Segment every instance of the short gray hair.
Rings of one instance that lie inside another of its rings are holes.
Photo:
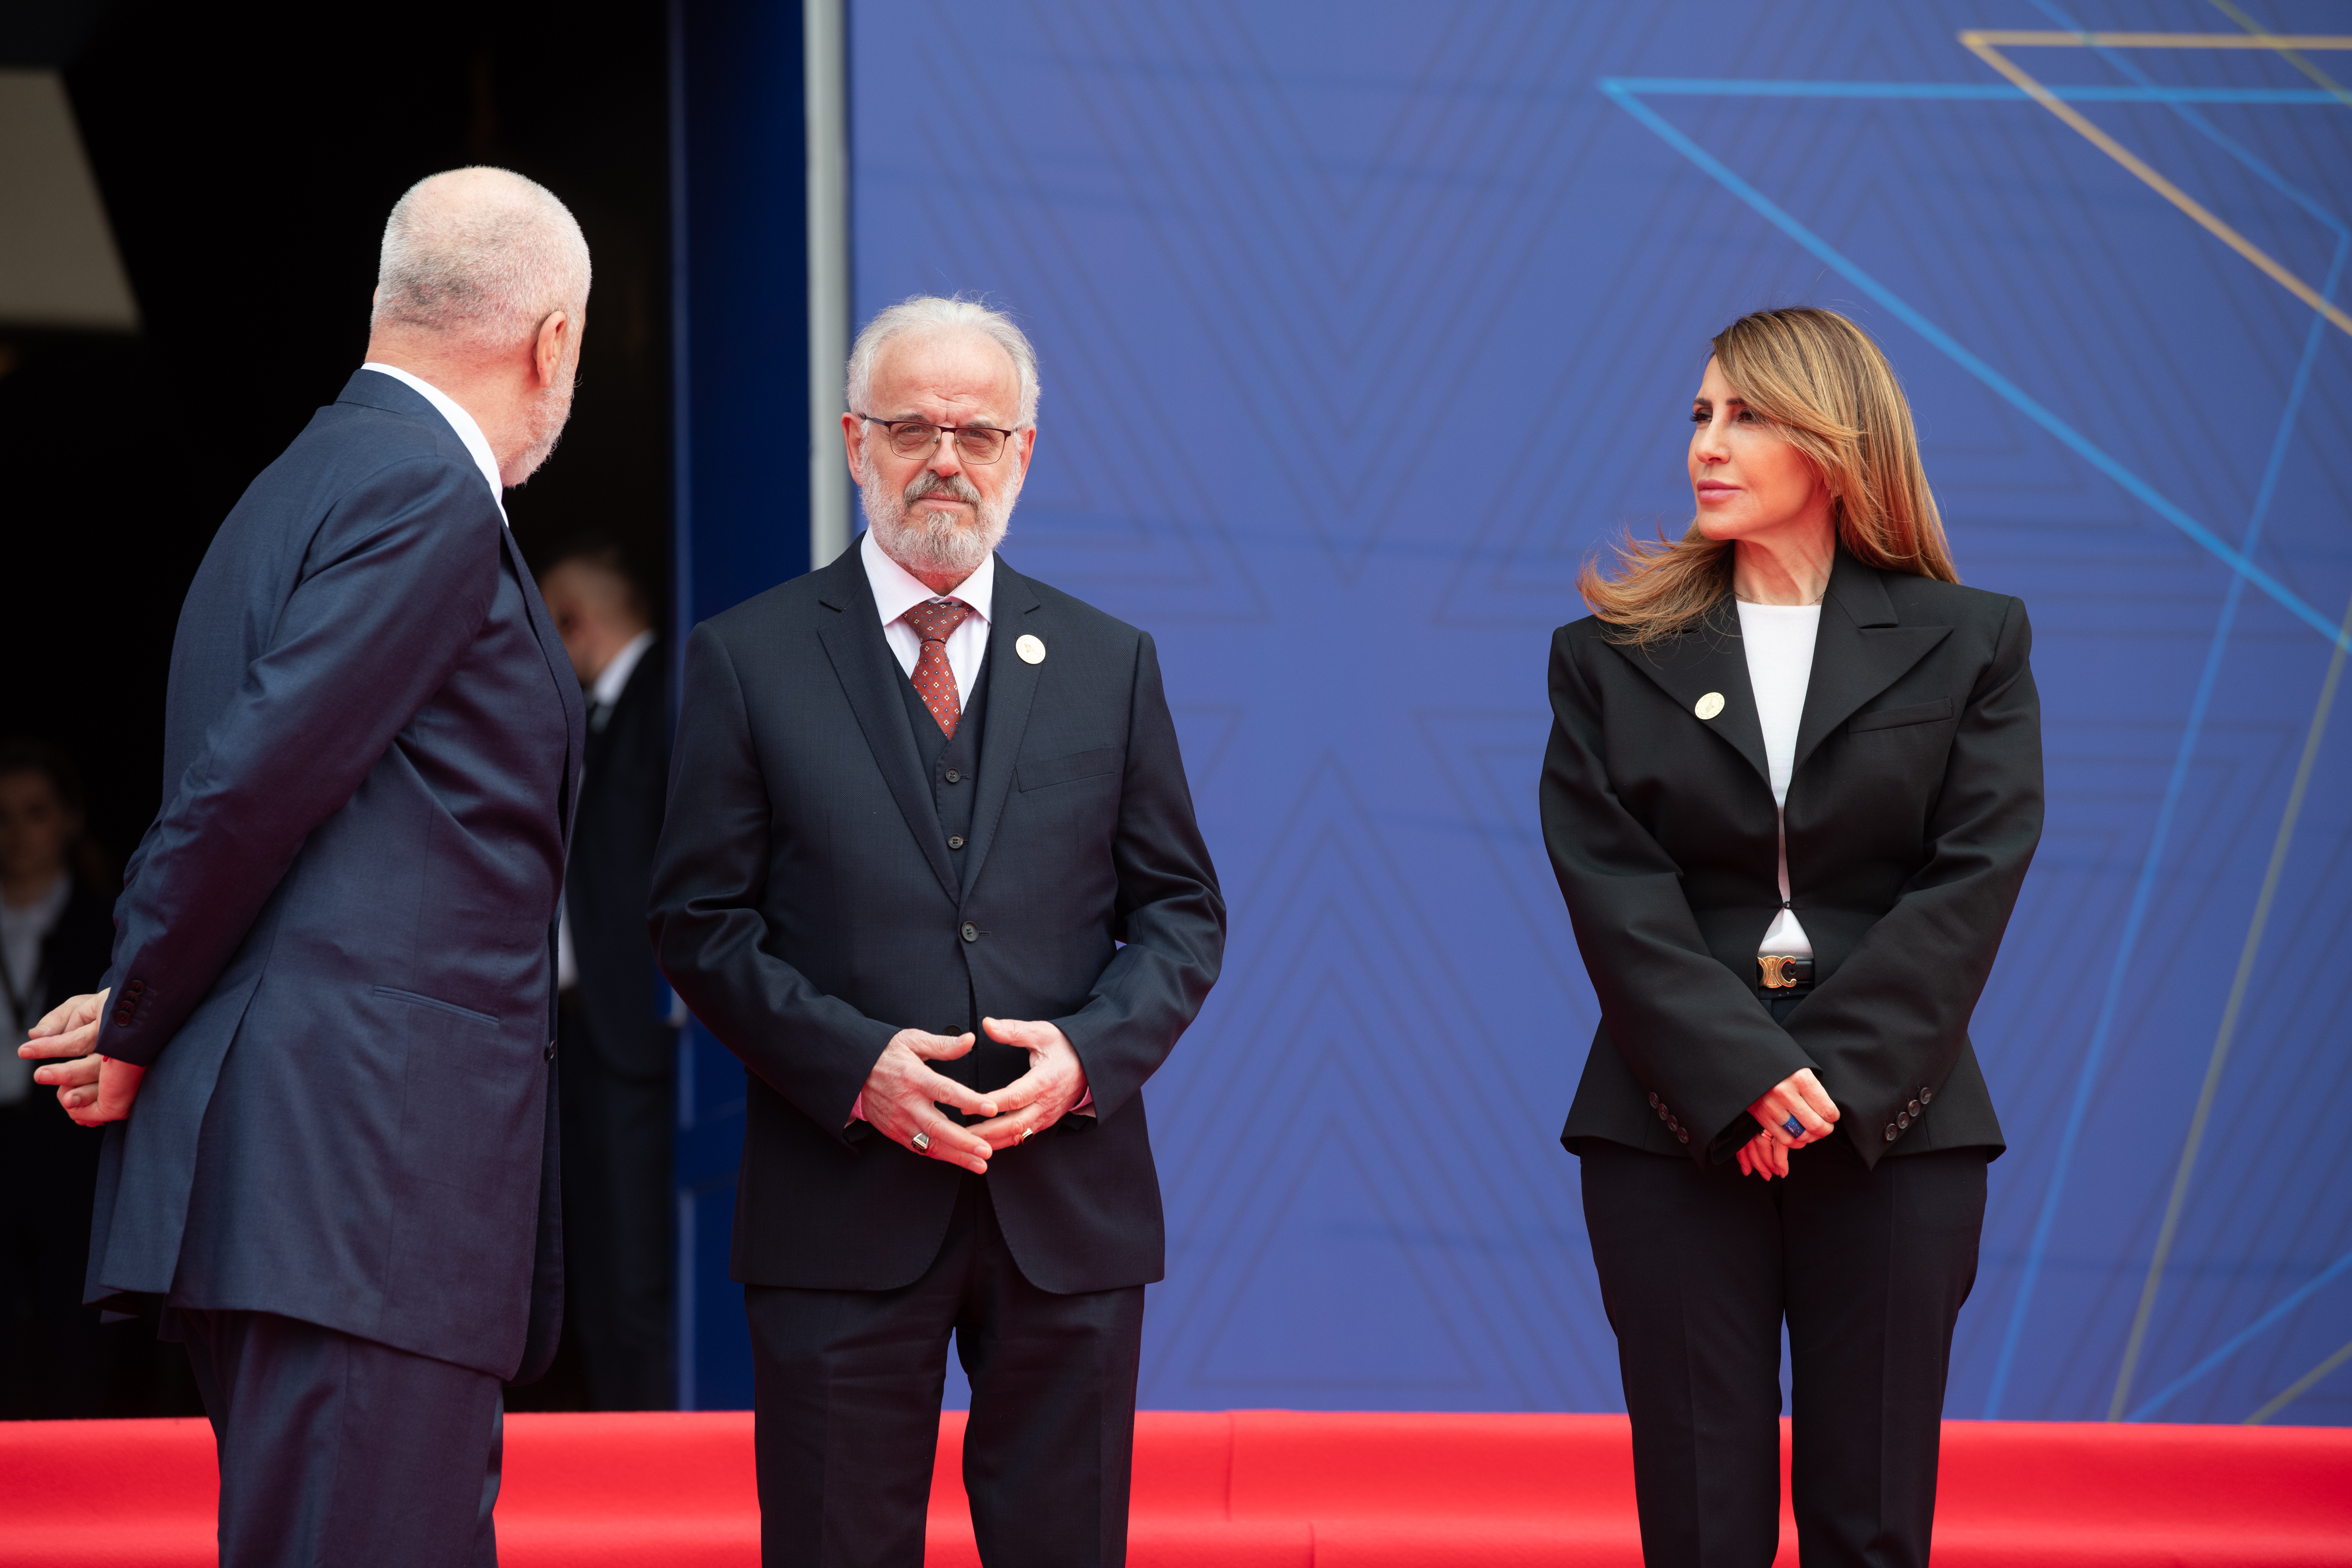
[[[576,219],[559,199],[535,182],[504,170],[477,166],[434,174],[411,187],[394,206],[383,235],[373,324],[397,323],[501,346],[529,337],[549,314],[563,309],[578,319],[584,311],[592,277],[589,251]]]
[[[882,310],[870,320],[856,339],[847,364],[845,395],[852,412],[867,407],[874,370],[883,349],[895,339],[911,332],[927,336],[970,331],[992,340],[1008,354],[1016,371],[1019,386],[1015,427],[1034,426],[1040,390],[1035,353],[1028,339],[1010,315],[960,294],[953,298],[916,295]]]

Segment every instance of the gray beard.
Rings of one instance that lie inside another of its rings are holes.
[[[888,493],[877,476],[860,482],[862,510],[878,544],[886,554],[913,574],[947,576],[960,582],[979,569],[1005,536],[1018,489],[995,504],[982,499],[967,481],[938,482],[927,468],[900,494]],[[914,513],[913,502],[935,491],[942,491],[972,503],[976,518],[969,524],[946,512]]]
[[[521,471],[512,482],[517,487],[528,480],[550,458],[559,443],[572,409],[574,383],[568,375],[538,394],[527,415],[530,440],[518,465]]]

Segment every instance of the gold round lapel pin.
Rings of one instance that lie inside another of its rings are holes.
[[[1724,710],[1725,699],[1721,693],[1711,691],[1701,696],[1695,705],[1694,711],[1698,720],[1708,721],[1716,717]]]
[[[1017,638],[1014,645],[1015,652],[1024,662],[1032,665],[1042,664],[1046,657],[1045,647],[1042,640],[1034,635],[1024,634]]]

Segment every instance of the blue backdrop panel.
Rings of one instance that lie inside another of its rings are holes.
[[[2329,320],[1963,46],[1964,27],[2233,29],[2207,5],[1598,5],[1033,0],[1005,7],[858,0],[852,50],[857,317],[913,291],[984,290],[1022,313],[1044,356],[1043,437],[1007,556],[1156,633],[1234,921],[1226,978],[1151,1092],[1173,1237],[1169,1281],[1152,1291],[1143,1398],[1150,1405],[1611,1409],[1619,1387],[1579,1215],[1576,1163],[1554,1142],[1596,1015],[1534,821],[1548,630],[1577,614],[1575,567],[1622,531],[1685,525],[1684,419],[1710,332],[1751,307],[1811,301],[1850,311],[1882,339],[1907,381],[1965,577],[2030,604],[2049,726],[2050,830],[1974,1031],[2010,1133],[1952,1381],[1954,1415],[2352,1420],[2352,1182],[2343,1131],[2352,721],[2333,712],[2352,571],[2352,316]],[[2352,55],[2075,47],[2005,52],[2315,297],[2338,292],[2352,194]],[[2352,32],[2342,5],[2259,0],[2281,30]]]
[[[806,265],[802,32],[799,10],[754,0],[670,0],[673,291],[676,413],[674,625],[687,627],[808,568]],[[740,1289],[729,1279],[730,1240],[744,1119],[744,1076],[739,1061],[697,1022],[679,1039],[676,1173],[678,1390],[682,1408],[747,1408],[752,1400],[750,1352]],[[672,642],[673,676],[682,665],[683,637]]]

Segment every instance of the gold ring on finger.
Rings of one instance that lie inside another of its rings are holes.
[[[1036,1130],[1034,1126],[1023,1129],[1016,1138],[1016,1146],[1024,1144],[1035,1134]]]
[[[927,1152],[930,1145],[930,1140],[927,1132],[918,1131],[910,1139],[910,1144],[918,1152]]]

